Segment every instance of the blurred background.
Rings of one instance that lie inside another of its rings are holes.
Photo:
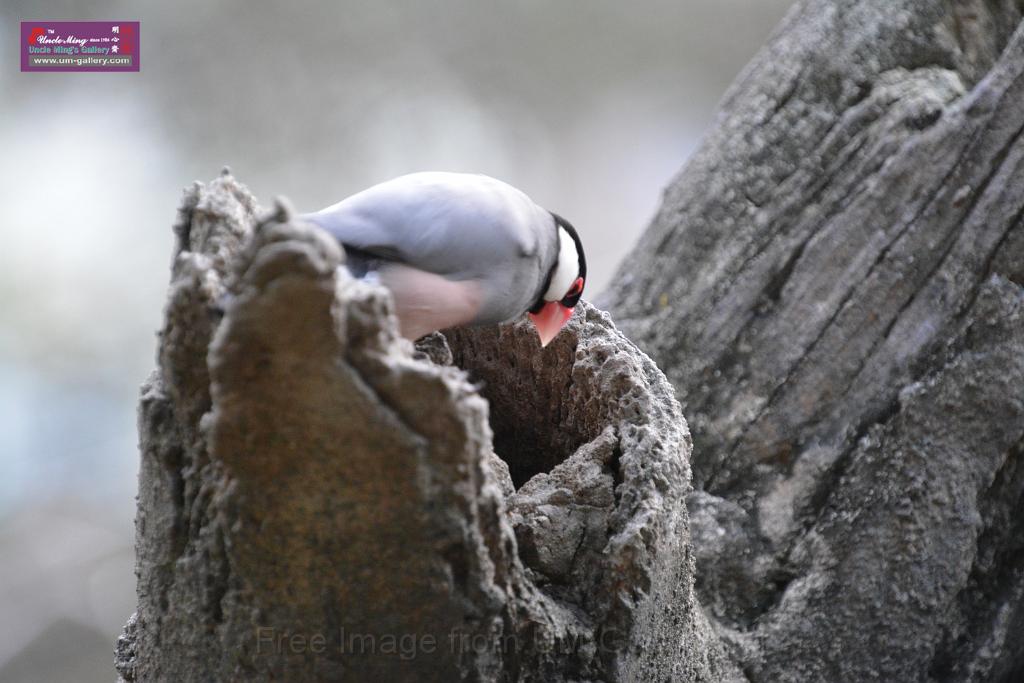
[[[226,163],[266,206],[279,193],[303,211],[318,209],[376,182],[417,170],[476,171],[506,180],[575,223],[587,243],[591,294],[601,290],[656,208],[661,191],[696,146],[724,90],[786,12],[790,0],[551,0],[280,3],[245,0],[158,2],[5,0],[0,6],[0,94],[0,511],[0,681],[112,681],[112,644],[135,604],[132,548],[137,462],[135,414],[138,387],[152,367],[172,244],[171,225],[182,188],[194,179],[211,180]],[[18,73],[18,22],[31,19],[141,21],[141,73]]]

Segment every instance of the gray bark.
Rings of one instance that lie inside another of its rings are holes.
[[[1024,681],[1024,329],[1021,317],[1024,276],[1024,40],[1019,1],[813,0],[799,4],[726,96],[714,128],[695,157],[668,188],[661,209],[602,300],[620,327],[667,371],[694,432],[694,491],[689,498],[699,597],[750,680]]]
[[[347,276],[339,247],[318,228],[294,223],[283,206],[262,219],[252,196],[229,175],[185,193],[157,370],[144,386],[140,410],[141,466],[137,522],[138,608],[118,645],[117,668],[126,681],[278,680],[725,680],[739,676],[696,602],[684,499],[689,487],[690,437],[669,383],[651,361],[616,331],[606,314],[584,305],[557,341],[542,351],[529,323],[432,336],[417,350],[398,336],[387,293]]]

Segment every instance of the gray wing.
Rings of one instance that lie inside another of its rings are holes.
[[[431,172],[403,176],[375,186],[305,218],[331,232],[348,250],[357,250],[362,261],[368,257],[400,263],[456,281],[474,280],[479,284],[482,300],[475,322],[482,324],[506,321],[519,316],[532,305],[557,254],[557,231],[552,216],[520,191],[500,181],[483,175]]]
[[[515,262],[536,257],[544,236],[537,234],[553,219],[522,192],[495,179],[479,175],[431,172],[407,175],[372,187],[324,210],[304,217],[327,230],[345,245],[385,260],[399,261],[423,270],[457,279],[480,279],[497,268],[515,267]]]

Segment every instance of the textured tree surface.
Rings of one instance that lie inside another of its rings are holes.
[[[653,357],[675,386],[694,435],[694,491],[688,500],[697,566],[698,596],[750,681],[1024,681],[1024,358],[1024,136],[1024,40],[1020,1],[812,0],[798,5],[727,95],[713,130],[698,153],[667,190],[661,209],[602,301],[623,331]]]
[[[696,602],[685,503],[689,485],[690,437],[669,383],[653,363],[616,331],[605,314],[584,305],[557,341],[542,351],[529,323],[432,336],[417,349],[397,336],[389,294],[348,276],[339,246],[319,229],[291,221],[284,207],[262,217],[252,196],[229,175],[187,192],[176,229],[179,238],[156,371],[144,387],[140,410],[141,468],[137,536],[139,606],[118,646],[118,668],[123,679],[140,681],[281,680],[579,680],[726,679],[738,674]]]

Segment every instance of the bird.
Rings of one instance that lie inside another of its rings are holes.
[[[345,265],[354,277],[382,284],[393,296],[401,336],[413,340],[449,327],[489,325],[513,321],[526,313],[536,329],[542,348],[548,345],[566,325],[583,293],[587,274],[585,254],[578,231],[564,218],[539,206],[520,190],[504,182],[482,174],[429,171],[408,174],[377,184],[316,212],[303,214],[301,218],[327,231],[346,251]]]

